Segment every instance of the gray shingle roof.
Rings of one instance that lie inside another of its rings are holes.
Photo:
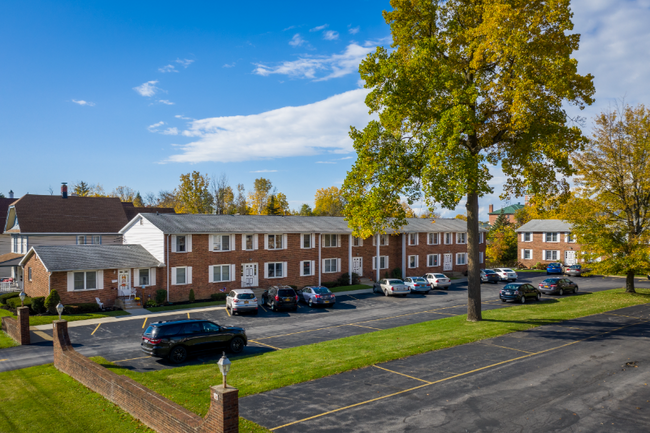
[[[350,234],[352,231],[343,217],[270,216],[250,215],[216,215],[194,214],[177,215],[171,214],[142,214],[141,216],[150,222],[166,234],[189,234],[226,233],[325,233]],[[402,232],[467,232],[467,222],[457,219],[436,219],[434,224],[432,219],[409,218]],[[487,231],[481,227],[480,231]]]
[[[553,219],[534,219],[518,228],[515,232],[570,232],[572,228],[571,224],[563,220]]]
[[[157,267],[163,265],[140,245],[62,245],[60,246],[34,246],[25,256],[21,264],[24,264],[35,250],[49,272],[58,271],[91,270],[108,269]]]

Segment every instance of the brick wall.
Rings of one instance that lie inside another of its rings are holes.
[[[6,317],[2,317],[2,330],[19,344],[22,345],[30,345],[29,316],[29,307],[18,307],[17,312],[18,318]]]
[[[532,234],[532,241],[526,243],[522,239],[522,233],[518,233],[518,261],[528,267],[533,267],[539,262],[546,264],[553,262],[558,262],[565,263],[565,255],[567,251],[576,253],[580,251],[581,245],[577,243],[573,243],[565,242],[565,233],[559,233],[559,242],[544,242],[544,233],[538,232]],[[545,260],[543,253],[546,250],[552,250],[559,251],[559,256],[557,260]],[[529,259],[523,259],[522,252],[523,248],[532,250],[532,257]]]
[[[37,297],[41,296],[46,297],[49,293],[48,289],[49,279],[49,274],[37,254],[33,254],[24,266],[24,290],[27,295],[31,297]],[[31,281],[29,278],[29,269],[31,269],[32,275]]]
[[[98,297],[103,304],[107,307],[113,307],[118,294],[117,287],[117,283],[113,283],[113,280],[117,280],[117,269],[107,269],[103,271],[103,289],[92,290],[74,291],[68,292],[67,279],[67,272],[52,272],[50,279],[50,286],[52,290],[56,289],[61,299],[62,304],[79,303],[92,303],[96,302],[95,298]]]
[[[67,374],[93,391],[98,393],[130,414],[152,429],[160,433],[238,433],[238,391],[233,388],[224,389],[220,386],[210,387],[211,405],[205,419],[156,393],[127,377],[118,375],[91,361],[73,349],[68,333],[66,320],[53,322],[54,365],[60,371]]]

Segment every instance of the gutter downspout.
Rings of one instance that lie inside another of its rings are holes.
[[[378,233],[376,236],[376,282],[379,282],[380,278],[380,236]]]
[[[318,235],[318,284],[320,287],[321,283],[321,248],[322,236],[319,232]]]
[[[352,272],[353,274],[352,265],[352,236],[350,233],[349,238],[349,284],[352,285]]]
[[[402,278],[403,280],[406,276],[406,238],[407,234],[403,232],[402,237]]]
[[[166,280],[167,298],[167,302],[169,302],[169,298],[170,278],[170,262],[169,264],[170,258],[170,235],[167,235],[167,261],[166,259],[167,265],[167,276]]]

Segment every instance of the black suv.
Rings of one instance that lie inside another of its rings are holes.
[[[244,329],[239,327],[225,326],[220,326],[210,321],[204,320],[181,320],[179,321],[163,321],[151,323],[142,336],[141,348],[148,355],[161,358],[168,357],[173,363],[182,363],[187,357],[188,353],[194,353],[216,351],[226,348],[236,354],[241,353],[247,344],[247,337]]]
[[[272,286],[265,291],[262,295],[262,303],[268,306],[272,311],[276,311],[282,308],[289,308],[296,312],[298,305],[298,297],[294,289],[288,286]]]

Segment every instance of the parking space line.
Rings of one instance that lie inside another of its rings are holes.
[[[502,346],[494,344],[488,344],[488,345],[500,348],[513,350],[521,352],[530,354],[534,354],[536,352],[532,352],[519,349],[512,348],[510,347]]]
[[[145,317],[142,327],[144,329],[147,322],[147,319],[149,319]]]
[[[259,304],[260,309],[261,308],[266,312],[268,312],[264,307],[263,305]]]
[[[228,308],[225,309],[225,310],[229,317],[230,315],[231,317],[230,311],[229,313]]]
[[[109,361],[115,363],[116,363],[129,361],[142,359],[149,358],[151,357],[149,356],[145,356],[141,357],[127,359],[114,361]]]
[[[392,373],[396,374],[415,380],[419,381],[424,382],[427,384],[431,384],[433,382],[426,381],[426,380],[410,376],[402,373],[387,369],[388,368],[381,367],[377,365],[373,365],[373,367]]]
[[[253,340],[249,340],[249,342],[260,345],[264,346],[277,350],[283,350],[280,348],[276,347],[263,343],[261,343],[257,341]]]
[[[187,318],[190,319],[190,314],[191,313],[187,312]]]
[[[360,325],[354,324],[349,324],[351,325],[346,325],[349,326],[360,327],[369,329],[378,330],[383,330],[380,328],[372,327]]]
[[[53,341],[53,338],[44,332],[42,331],[31,331],[35,334],[48,341]]]
[[[0,362],[6,361],[9,359],[0,359]]]
[[[358,301],[359,301],[359,299],[349,294],[347,295],[345,295]]]
[[[94,335],[94,334],[98,329],[100,327],[101,323],[99,323],[96,327],[91,334],[91,336]]]

